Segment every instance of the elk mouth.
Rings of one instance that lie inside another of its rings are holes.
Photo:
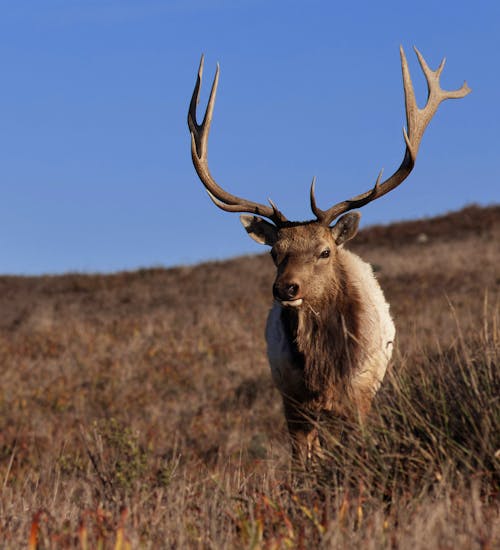
[[[303,302],[303,298],[296,298],[298,299],[288,300],[278,300],[278,302],[281,306],[286,307],[297,307],[301,306]]]

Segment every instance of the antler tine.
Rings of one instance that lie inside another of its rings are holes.
[[[350,199],[341,202],[324,211],[317,208],[314,198],[314,181],[311,190],[311,205],[313,212],[322,224],[328,225],[341,214],[350,210],[361,207],[368,203],[381,197],[395,188],[405,180],[413,169],[424,132],[437,110],[441,102],[447,99],[455,99],[464,97],[472,91],[465,82],[459,90],[448,91],[440,88],[440,76],[444,66],[445,58],[435,71],[431,70],[420,52],[414,48],[420,65],[427,82],[428,92],[427,103],[423,109],[418,108],[405,54],[401,45],[400,51],[407,124],[407,129],[402,128],[406,146],[405,154],[401,164],[394,174],[380,184],[382,172],[380,172],[374,187],[370,190]]]
[[[197,79],[190,103],[188,114],[188,124],[191,135],[191,153],[194,166],[199,177],[213,202],[221,209],[231,212],[248,212],[268,218],[278,225],[286,222],[286,218],[274,205],[268,206],[243,199],[229,193],[220,187],[213,178],[208,167],[208,140],[214,107],[219,77],[219,64],[217,67],[206,110],[202,123],[198,125],[196,115],[196,108],[199,101],[199,95],[203,74],[204,58],[202,54]]]

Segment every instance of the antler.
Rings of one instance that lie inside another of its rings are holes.
[[[271,220],[278,226],[286,222],[286,218],[277,208],[273,202],[269,200],[271,206],[264,205],[235,196],[227,192],[218,185],[211,175],[208,165],[208,139],[214,106],[219,76],[219,64],[217,67],[205,115],[201,125],[197,124],[196,113],[196,107],[199,101],[199,93],[202,79],[204,58],[202,54],[197,79],[191,100],[188,115],[188,124],[191,134],[191,150],[193,163],[199,177],[213,202],[220,208],[229,212],[247,212],[257,214]]]
[[[439,79],[445,63],[444,58],[436,71],[432,71],[419,51],[414,47],[419,62],[426,79],[428,88],[428,96],[426,106],[422,109],[418,108],[404,50],[400,47],[401,60],[405,98],[407,125],[408,130],[403,129],[404,137],[406,144],[406,150],[402,163],[394,174],[381,183],[382,171],[380,173],[373,188],[357,196],[339,203],[324,211],[317,207],[314,193],[315,179],[312,181],[310,193],[311,209],[322,224],[329,225],[336,217],[352,209],[359,208],[391,191],[403,182],[408,177],[414,166],[422,137],[427,126],[437,110],[441,102],[447,99],[461,98],[467,95],[471,90],[465,81],[460,89],[452,91],[441,90]]]

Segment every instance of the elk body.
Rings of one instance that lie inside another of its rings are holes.
[[[451,98],[461,98],[471,92],[466,83],[456,91],[445,91],[440,88],[439,78],[444,66],[444,59],[436,71],[430,70],[419,51],[415,50],[428,84],[428,101],[423,109],[418,109],[404,51],[400,48],[405,98],[407,127],[404,131],[406,149],[402,163],[395,173],[381,183],[381,172],[373,189],[321,211],[316,204],[313,179],[310,192],[311,209],[316,218],[310,222],[289,222],[272,201],[266,205],[240,198],[228,193],[215,182],[208,168],[207,147],[219,75],[219,66],[216,72],[205,116],[201,126],[195,119],[203,68],[202,58],[188,116],[194,166],[210,197],[217,206],[225,211],[251,213],[241,216],[242,224],[253,239],[270,247],[277,272],[273,288],[274,303],[268,317],[266,331],[268,355],[273,379],[282,396],[294,457],[305,466],[321,450],[315,421],[326,415],[353,420],[363,420],[381,383],[391,356],[395,330],[388,305],[369,265],[342,246],[357,233],[360,214],[352,211],[386,194],[404,181],[413,168],[424,131],[442,101]]]

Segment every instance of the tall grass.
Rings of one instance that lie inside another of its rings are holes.
[[[17,463],[15,444],[2,463],[3,486],[0,498],[0,519],[2,548],[16,548],[23,543],[32,548],[125,548],[129,547],[302,548],[313,546],[320,548],[495,548],[500,541],[500,524],[498,520],[498,488],[500,483],[499,337],[496,318],[492,318],[486,329],[465,338],[459,333],[455,343],[447,349],[415,357],[398,354],[374,406],[369,422],[363,426],[343,426],[348,435],[340,441],[328,438],[328,426],[323,426],[328,450],[321,470],[307,475],[292,471],[286,458],[287,448],[278,448],[265,459],[252,459],[251,450],[242,448],[239,457],[218,456],[212,467],[191,456],[184,458],[182,445],[161,456],[145,444],[144,438],[113,418],[81,426],[79,439],[69,448],[48,450],[46,458],[30,456],[34,465]]]

